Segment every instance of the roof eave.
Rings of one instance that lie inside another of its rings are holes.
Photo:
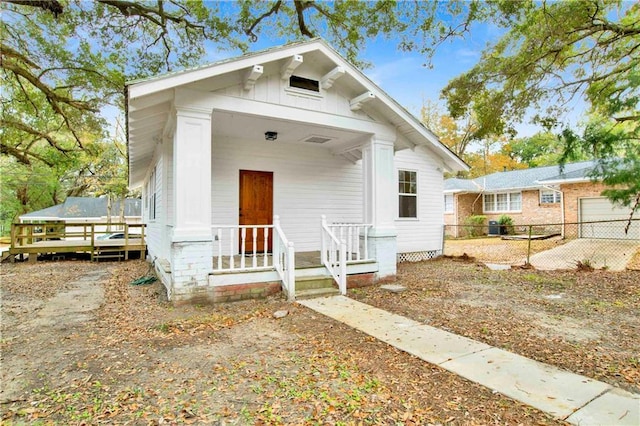
[[[562,184],[577,183],[581,183],[592,182],[592,179],[588,177],[579,177],[581,178],[561,179],[547,180],[537,181],[539,184],[544,185],[553,185]]]

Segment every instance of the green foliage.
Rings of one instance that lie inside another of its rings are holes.
[[[483,235],[487,217],[483,215],[474,215],[467,217],[464,221],[464,228],[468,236],[473,237],[477,237]]]
[[[563,155],[565,142],[563,137],[556,135],[550,131],[537,132],[532,136],[512,140],[502,148],[502,152],[511,158],[530,167],[538,167],[554,165],[558,164]],[[582,161],[592,159],[593,155],[578,148],[571,156],[570,162]]]
[[[603,191],[604,195],[620,206],[630,207],[630,219],[634,212],[640,211],[640,122],[632,121],[618,122],[614,120],[600,117],[592,117],[581,136],[569,129],[563,130],[563,136],[566,142],[564,154],[560,161],[562,165],[571,159],[574,152],[582,150],[592,152],[597,158],[596,167],[589,172],[589,177],[594,180],[600,180],[610,188]]]
[[[503,215],[499,216],[497,221],[501,228],[501,232],[499,232],[503,235],[510,235],[515,234],[514,223],[513,219],[509,216],[505,214],[501,214]]]
[[[560,162],[592,156],[599,160],[600,165],[593,175],[608,184],[621,185],[625,188],[607,191],[606,196],[623,205],[640,204],[638,181],[638,123],[640,119],[640,58],[637,53],[640,30],[640,3],[600,0],[581,0],[560,2],[513,2],[513,7],[507,7],[502,3],[493,11],[498,25],[507,29],[507,33],[496,43],[486,48],[479,63],[467,72],[452,80],[443,91],[453,118],[473,113],[477,117],[480,133],[501,135],[510,132],[533,108],[536,112],[536,121],[549,129],[558,125],[558,118],[571,107],[571,101],[582,96],[589,104],[592,112],[606,121],[606,125],[588,125],[582,138],[569,131],[563,131],[560,151],[546,134],[511,148],[528,163],[549,163],[560,153]],[[536,145],[542,148],[540,153],[535,152]]]
[[[514,223],[512,218],[509,216],[504,214],[500,216],[499,215],[498,221],[497,219],[498,224],[506,226],[513,226]]]

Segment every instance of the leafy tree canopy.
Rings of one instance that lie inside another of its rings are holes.
[[[608,0],[578,0],[554,2],[515,2],[512,10],[502,8],[502,18],[508,31],[499,41],[485,49],[479,62],[472,69],[450,81],[443,91],[449,110],[454,118],[473,112],[483,134],[502,134],[508,132],[532,110],[538,111],[536,120],[548,128],[562,125],[559,118],[578,97],[586,100],[597,120],[588,124],[583,135],[579,136],[566,128],[562,134],[562,162],[583,155],[596,157],[601,163],[591,176],[619,188],[607,191],[606,195],[621,204],[638,208],[640,165],[638,159],[640,106],[640,3]]]

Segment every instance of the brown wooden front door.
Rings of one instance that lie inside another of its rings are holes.
[[[239,225],[271,225],[273,222],[273,173],[271,172],[240,170],[239,218]],[[254,249],[253,242],[253,230],[247,228],[245,244],[245,253],[252,253]],[[256,242],[256,252],[264,252],[264,231],[258,230]],[[267,251],[271,251],[272,243],[272,229],[269,229],[268,243]],[[239,248],[241,251],[242,245],[241,232],[239,240],[240,243]]]

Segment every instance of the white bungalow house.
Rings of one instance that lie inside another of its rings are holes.
[[[394,278],[398,261],[423,259],[440,255],[442,245],[443,205],[443,171],[467,170],[467,165],[450,151],[428,129],[322,40],[317,39],[250,54],[202,67],[128,83],[126,87],[130,186],[143,188],[143,217],[147,225],[148,252],[172,300],[235,300],[246,294],[262,295],[264,289],[282,288],[291,300],[295,297],[296,282],[306,275],[325,275],[334,278],[342,294],[346,291],[347,275],[368,273],[376,280]],[[301,259],[315,267],[302,270]],[[317,263],[309,260],[317,253]]]

